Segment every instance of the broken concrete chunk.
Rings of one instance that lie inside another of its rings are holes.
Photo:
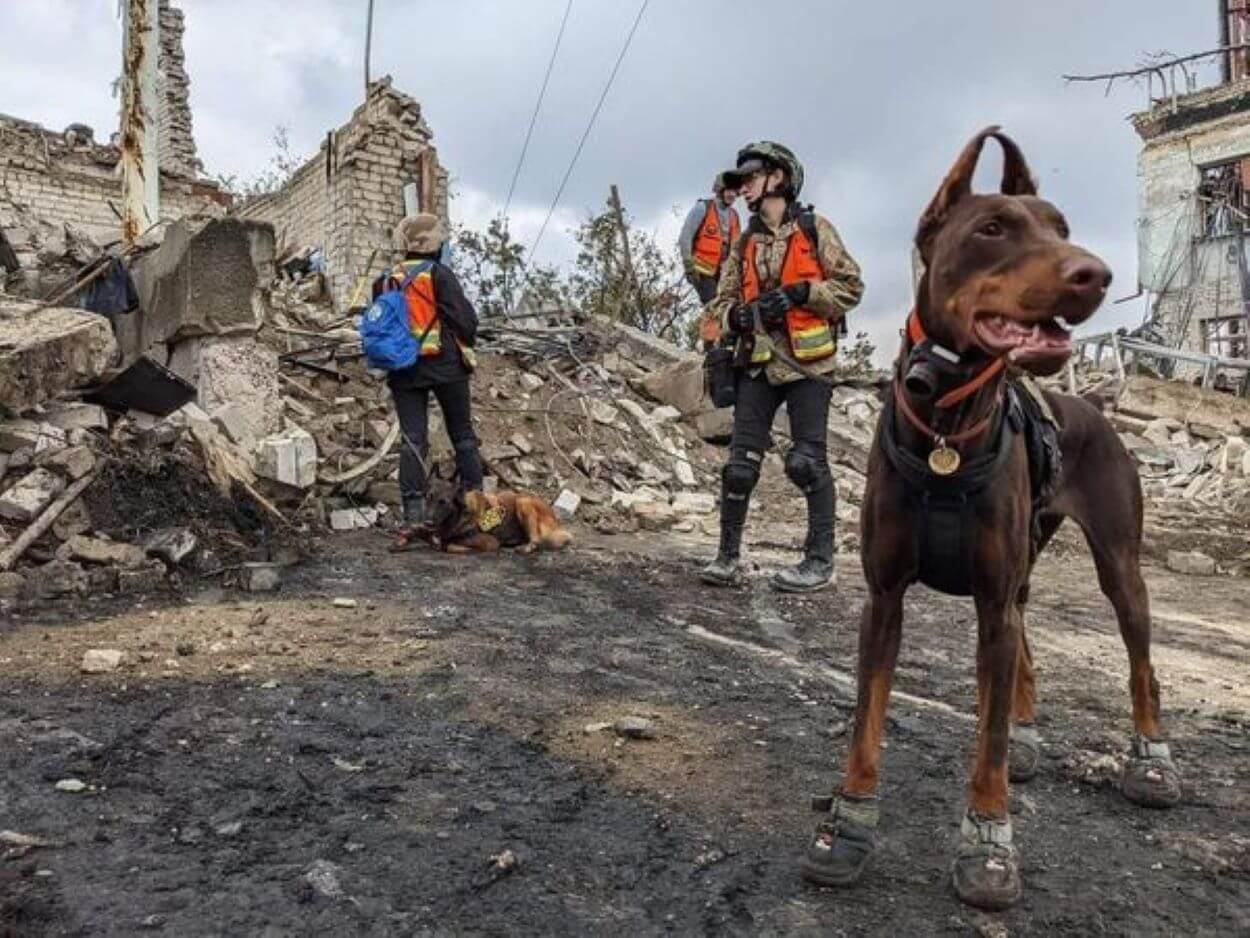
[[[276,590],[280,586],[281,576],[281,569],[276,563],[243,563],[240,572],[240,585],[242,589],[251,592],[263,592]]]
[[[172,565],[178,565],[191,556],[198,545],[198,538],[189,528],[165,528],[153,532],[145,538],[142,546],[148,554],[161,559]]]
[[[1216,572],[1216,563],[1214,559],[1199,551],[1185,551],[1173,550],[1168,552],[1167,563],[1170,570],[1186,575],[1195,576],[1213,576]]]
[[[682,414],[680,410],[673,406],[665,404],[657,407],[653,410],[649,416],[650,420],[657,423],[667,423],[674,422],[681,419]]]
[[[1242,465],[1250,451],[1245,439],[1241,437],[1228,437],[1220,453],[1217,464],[1219,471],[1226,474],[1234,474],[1242,471]]]
[[[629,398],[619,398],[616,405],[628,413],[632,417],[639,422],[645,424],[649,422],[650,416],[647,410],[637,402]]]
[[[597,423],[604,425],[612,425],[617,419],[619,414],[616,408],[605,401],[597,400],[590,401],[590,413],[593,420]]]
[[[92,674],[106,673],[116,670],[121,664],[123,657],[123,652],[115,649],[90,649],[85,652],[82,659],[80,668],[83,673]]]
[[[696,432],[700,438],[708,442],[719,442],[726,441],[731,437],[733,425],[733,411],[730,407],[700,413],[695,419]]]
[[[49,562],[31,571],[28,577],[28,590],[37,598],[54,598],[62,596],[86,593],[89,587],[89,580],[86,571],[76,563],[57,559]]]
[[[568,520],[574,517],[581,503],[581,496],[569,489],[563,489],[553,504],[553,508],[558,518]]]
[[[242,405],[235,401],[228,401],[215,408],[211,415],[212,422],[234,443],[249,452],[255,448],[256,438],[252,433],[252,428]]]
[[[689,487],[696,485],[697,481],[693,468],[687,460],[683,459],[677,459],[674,464],[674,468],[677,479],[680,484],[684,486]]]
[[[696,416],[709,408],[711,404],[705,397],[703,363],[701,358],[693,358],[674,363],[643,380],[643,387],[650,396],[661,403],[674,407],[684,416]]]
[[[53,398],[60,392],[91,385],[103,375],[114,358],[116,347],[109,320],[87,311],[64,308],[45,308],[37,303],[0,296],[0,408],[9,413],[21,412]]]
[[[332,531],[346,531],[370,528],[376,525],[379,517],[379,513],[376,508],[366,507],[354,507],[330,511],[329,522]]]
[[[2,571],[0,575],[0,599],[15,599],[22,595],[26,587],[26,578],[19,573],[12,571]]]
[[[0,451],[7,453],[16,453],[25,449],[35,454],[64,447],[69,440],[65,430],[47,422],[24,420],[14,420],[0,424]]]
[[[534,451],[534,445],[524,434],[516,433],[509,437],[508,441],[520,454],[529,455]]]
[[[316,481],[317,457],[316,441],[309,433],[296,426],[282,433],[259,440],[256,451],[256,471],[259,476],[302,489],[310,488]]]
[[[38,461],[42,466],[56,471],[73,481],[83,478],[95,468],[96,458],[92,450],[85,446],[73,446],[68,448],[53,452]]]
[[[95,404],[74,402],[58,404],[50,409],[45,416],[46,422],[65,430],[79,429],[88,430],[108,430],[107,415],[103,407]]]
[[[616,733],[626,738],[643,739],[653,739],[657,735],[653,723],[648,719],[637,716],[628,716],[617,721],[614,725]]]
[[[235,426],[242,436],[258,440],[282,430],[283,400],[279,390],[279,366],[277,353],[251,338],[233,338],[208,340],[199,353],[198,403],[207,412],[214,413],[223,405],[233,403],[238,409]]]
[[[138,594],[151,592],[159,589],[163,586],[167,573],[167,569],[164,563],[158,559],[151,559],[140,565],[129,568],[123,568],[117,571],[117,588],[119,592],[129,594]]]
[[[529,372],[523,372],[519,378],[522,389],[528,393],[532,393],[544,386],[545,382],[541,377]]]
[[[710,514],[716,510],[716,498],[708,493],[679,492],[674,495],[672,505],[674,511],[681,514]]]
[[[634,504],[632,511],[644,531],[663,531],[670,527],[676,519],[676,514],[671,505],[658,501],[645,501]]]
[[[71,558],[88,563],[103,564],[114,564],[124,567],[139,567],[148,561],[145,551],[140,547],[131,544],[108,541],[79,534],[70,538],[64,546]]]
[[[23,522],[28,522],[36,518],[65,488],[66,484],[62,478],[47,469],[39,468],[32,471],[11,487],[0,496],[0,517]]]

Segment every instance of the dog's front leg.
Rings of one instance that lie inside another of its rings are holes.
[[[862,613],[859,637],[856,719],[847,766],[840,794],[831,800],[829,816],[820,822],[800,867],[806,879],[821,885],[847,885],[858,880],[876,847],[875,832],[879,818],[877,795],[880,751],[890,693],[900,645],[905,584],[887,590],[873,589]]]
[[[1014,846],[1008,804],[1008,756],[1010,721],[1021,635],[1019,608],[1007,598],[977,596],[978,630],[977,668],[978,690],[978,732],[976,752],[969,788],[969,807],[961,826],[952,873],[954,887],[961,900],[976,907],[994,910],[1009,907],[1019,899],[1022,891],[1018,854]]]

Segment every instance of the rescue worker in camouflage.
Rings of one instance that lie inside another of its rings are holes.
[[[740,219],[733,205],[738,197],[737,189],[726,184],[725,173],[717,174],[713,184],[713,199],[699,199],[689,212],[679,235],[679,246],[687,279],[697,292],[701,304],[707,304],[715,297],[720,274],[731,247],[740,235]]]
[[[752,214],[745,231],[732,248],[724,265],[716,296],[704,312],[718,319],[726,341],[735,343],[736,398],[730,454],[722,472],[721,528],[718,555],[700,574],[705,583],[730,584],[738,578],[741,541],[750,498],[771,440],[771,428],[777,409],[786,404],[792,445],[784,460],[787,477],[806,495],[808,524],[802,561],[775,574],[772,583],[779,590],[801,592],[824,588],[834,581],[835,488],[827,456],[827,424],[832,384],[802,374],[783,361],[775,349],[813,374],[824,375],[834,370],[838,325],[861,298],[864,289],[858,265],[848,253],[831,222],[798,201],[804,179],[803,167],[787,147],[768,141],[748,145],[739,152],[735,169],[724,174],[727,185],[739,188]]]

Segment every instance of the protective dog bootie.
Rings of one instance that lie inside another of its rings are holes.
[[[1127,799],[1141,806],[1163,808],[1172,807],[1180,801],[1182,793],[1182,782],[1180,773],[1170,755],[1170,747],[1166,742],[1151,740],[1143,736],[1136,736],[1132,742],[1129,757],[1124,766],[1121,784],[1121,791]]]
[[[846,886],[858,880],[877,846],[876,830],[879,819],[879,806],[876,797],[857,797],[838,795],[831,798],[813,799],[813,809],[828,815],[818,823],[812,839],[800,863],[800,875],[807,881],[820,886]]]
[[[1019,868],[1019,854],[1013,843],[1013,832],[1010,819],[1002,821],[980,817],[968,811],[961,824],[952,869],[952,885],[960,900],[969,905],[989,911],[999,911],[1014,905],[1022,896],[1022,884]]]

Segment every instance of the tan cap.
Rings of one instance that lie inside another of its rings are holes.
[[[440,219],[435,215],[428,213],[421,213],[403,218],[396,227],[393,236],[396,249],[407,252],[430,254],[437,253],[446,239],[446,232]]]

